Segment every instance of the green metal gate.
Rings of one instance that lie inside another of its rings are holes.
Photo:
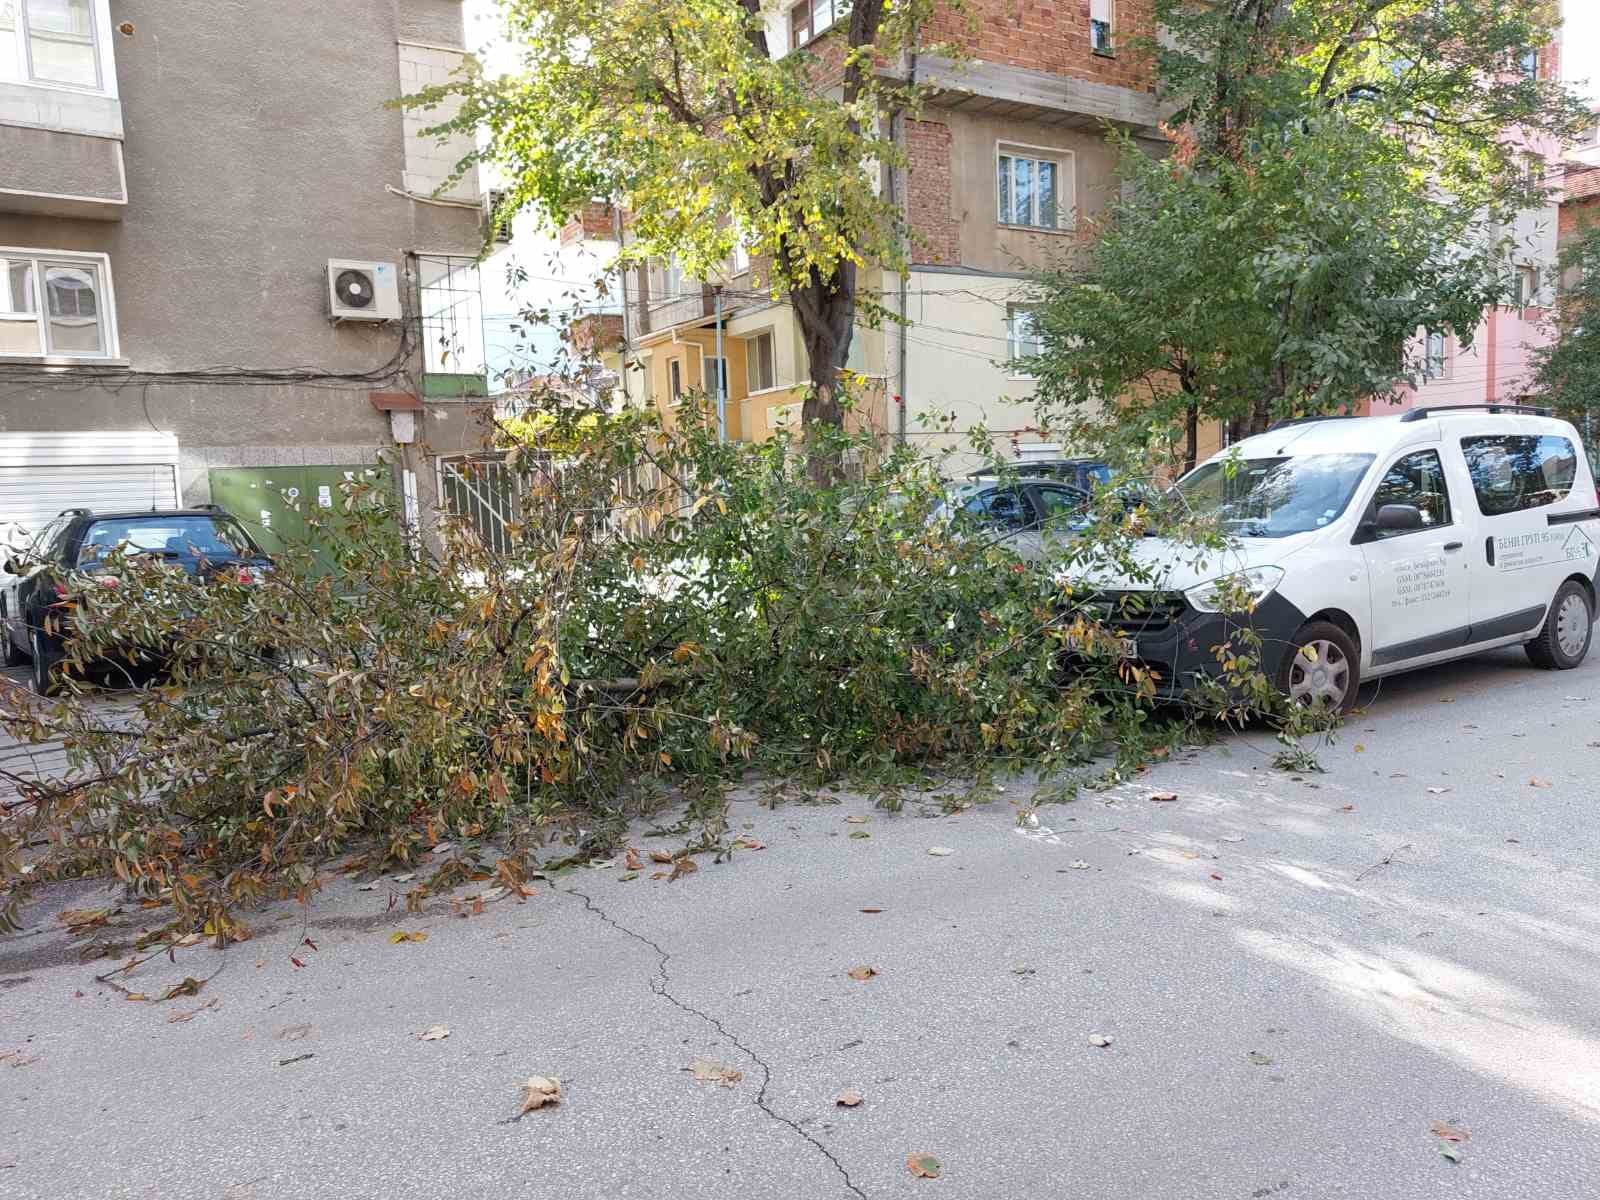
[[[213,468],[208,472],[212,500],[238,519],[268,554],[280,553],[286,545],[310,545],[325,570],[332,570],[332,549],[326,529],[315,537],[307,519],[319,510],[336,513],[343,505],[342,485],[349,481],[392,482],[392,469],[386,466],[358,465]]]

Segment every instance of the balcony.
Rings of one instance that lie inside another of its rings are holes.
[[[110,40],[112,33],[108,0],[14,0],[0,6],[0,162],[6,166],[0,188],[0,211],[107,220],[120,219],[127,200],[123,155],[123,121]]]

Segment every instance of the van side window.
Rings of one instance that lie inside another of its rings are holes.
[[[1011,530],[1026,529],[1032,522],[1032,517],[1019,490],[1007,488],[987,490],[973,497],[963,506],[962,513],[963,523],[976,526],[988,526]]]
[[[1558,503],[1570,493],[1577,473],[1577,454],[1571,440],[1555,436],[1513,435],[1490,435],[1461,438],[1461,445],[1481,513],[1486,516],[1502,515]]]
[[[1373,512],[1387,504],[1413,505],[1420,510],[1424,528],[1435,528],[1452,524],[1451,506],[1442,463],[1438,452],[1430,449],[1413,452],[1400,458],[1387,470],[1378,487],[1373,502]],[[1379,533],[1383,537],[1403,536],[1409,530],[1393,530]]]

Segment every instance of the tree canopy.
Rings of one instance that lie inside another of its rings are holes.
[[[496,76],[473,65],[463,77],[409,99],[419,107],[460,101],[460,109],[441,129],[470,129],[482,136],[482,149],[464,164],[483,161],[507,180],[507,208],[532,207],[558,223],[594,197],[609,199],[627,211],[632,258],[675,256],[688,276],[703,278],[725,264],[740,237],[754,259],[766,262],[769,288],[792,303],[810,359],[811,385],[804,416],[839,424],[838,371],[846,362],[857,300],[857,271],[870,262],[895,271],[904,264],[903,233],[896,203],[876,185],[880,168],[900,158],[882,116],[913,103],[913,93],[873,64],[891,60],[914,36],[934,0],[856,0],[835,30],[809,47],[775,58],[770,49],[760,0],[500,0],[504,30],[517,55],[517,69]]]
[[[1540,401],[1587,429],[1600,407],[1600,222],[1589,225],[1563,249],[1560,261],[1563,284],[1552,317],[1554,341],[1536,349],[1531,357],[1532,389]]]
[[[1173,113],[1171,155],[1158,162],[1124,145],[1125,188],[1081,249],[1041,278],[1039,398],[1043,416],[1067,415],[1096,434],[1141,442],[1154,431],[1183,430],[1183,459],[1194,461],[1199,422],[1214,419],[1246,434],[1288,415],[1336,411],[1392,397],[1422,375],[1422,331],[1448,331],[1469,342],[1486,306],[1508,300],[1514,286],[1510,216],[1545,199],[1541,172],[1526,170],[1526,147],[1570,133],[1582,109],[1565,87],[1528,65],[1553,36],[1547,7],[1531,0],[1157,0],[1165,37],[1151,45]]]

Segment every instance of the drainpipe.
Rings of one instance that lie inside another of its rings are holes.
[[[726,361],[724,357],[722,311],[723,288],[719,285],[714,290],[716,333],[715,332],[716,357],[719,367],[717,382],[717,410],[719,442],[727,442],[726,409]]]
[[[908,270],[901,270],[897,289],[897,350],[896,441],[903,446],[907,440],[909,402],[907,381],[908,365]],[[898,164],[890,172],[891,202],[900,210],[902,225],[901,238],[904,256],[910,259],[909,210],[905,167]],[[891,116],[892,138],[904,159],[907,155],[907,140],[903,107],[897,107]],[[914,86],[917,67],[918,29],[912,28],[907,77],[907,87]]]
[[[632,321],[630,317],[628,303],[627,269],[621,258],[624,247],[624,234],[620,206],[613,202],[613,230],[618,246],[618,258],[617,271],[620,293],[621,310],[623,319],[622,343],[619,349],[619,378],[623,396],[624,407],[632,407],[628,381],[630,348],[632,344],[631,333]]]

